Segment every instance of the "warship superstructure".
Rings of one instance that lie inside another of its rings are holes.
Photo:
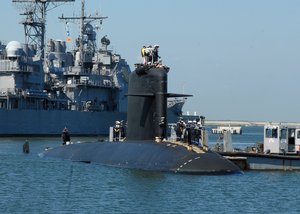
[[[67,51],[67,41],[49,39],[45,46],[45,24],[47,7],[58,2],[71,2],[75,0],[13,0],[14,3],[22,4],[26,2],[34,6],[28,7],[22,15],[26,15],[23,23],[25,31],[25,44],[15,41],[10,42],[5,45],[0,42],[0,136],[19,135],[59,135],[64,127],[68,127],[72,135],[108,135],[108,127],[112,126],[116,120],[126,120],[127,103],[128,77],[131,72],[126,60],[109,49],[110,41],[106,36],[102,36],[100,48],[97,45],[95,23],[100,26],[106,17],[85,15],[85,1],[81,0],[81,15],[77,17],[59,17],[66,22],[77,20],[80,25],[80,34],[76,41],[75,50]],[[181,113],[181,109],[177,107],[182,105],[182,101],[170,107],[170,111],[174,110],[176,115]]]

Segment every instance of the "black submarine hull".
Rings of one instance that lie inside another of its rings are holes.
[[[124,168],[143,169],[141,170],[168,172],[203,175],[221,175],[239,173],[240,169],[234,164],[215,152],[210,151],[201,153],[197,153],[193,151],[189,151],[184,147],[169,142],[159,143],[152,141],[128,141],[124,142],[89,142],[66,145],[46,150],[41,156],[45,158],[52,158],[64,160],[69,160],[78,162],[91,163]]]

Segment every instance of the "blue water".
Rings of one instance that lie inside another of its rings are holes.
[[[137,170],[122,169],[97,165],[44,159],[39,157],[38,153],[42,152],[46,146],[54,147],[60,145],[60,139],[34,138],[29,139],[31,152],[27,155],[22,153],[22,145],[26,139],[17,137],[13,139],[3,138],[0,141],[0,213],[300,213],[300,192],[298,186],[300,172],[247,172],[243,174],[224,176],[196,176],[154,172],[148,172]],[[262,132],[250,129],[242,136],[234,136],[235,140],[239,139],[238,144],[249,144],[252,138],[253,143],[262,138]],[[212,143],[216,141],[217,136],[210,136]],[[74,139],[74,141],[87,139]]]

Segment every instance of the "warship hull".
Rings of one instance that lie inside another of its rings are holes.
[[[72,136],[75,135],[85,136],[108,135],[109,126],[113,126],[116,120],[126,120],[126,113],[116,112],[89,112],[67,111],[53,110],[49,111],[45,110],[13,110],[0,109],[0,116],[1,120],[0,125],[0,136],[56,136],[60,135],[64,127],[68,127]]]
[[[5,109],[0,109],[0,137],[11,136],[59,136],[64,128],[65,126],[69,129],[72,136],[90,136],[109,135],[109,127],[114,126],[116,121],[126,121],[127,113],[123,112],[95,112],[51,110],[40,110],[18,109],[13,109],[9,110]],[[168,115],[170,118],[169,122],[175,122],[180,116],[175,105],[168,109]]]

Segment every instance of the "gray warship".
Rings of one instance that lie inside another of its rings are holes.
[[[45,46],[45,32],[46,12],[48,7],[53,6],[59,2],[72,2],[76,0],[11,0],[16,4],[31,4],[22,14],[26,18],[21,22],[25,30],[25,44],[15,41],[5,44],[0,42],[0,136],[43,136],[60,135],[64,127],[68,128],[72,135],[107,135],[110,126],[114,125],[115,121],[126,120],[127,104],[128,78],[131,71],[125,59],[118,54],[109,49],[110,41],[106,36],[102,36],[100,48],[97,45],[96,32],[94,24],[101,25],[103,20],[108,17],[94,16],[87,16],[85,12],[85,1],[81,0],[81,15],[77,17],[66,17],[62,16],[58,19],[66,22],[76,21],[80,23],[80,34],[76,41],[76,46],[74,50],[68,52],[66,41],[49,39]],[[170,121],[175,120],[182,114],[181,109],[185,99],[174,99],[169,101],[168,110]]]

